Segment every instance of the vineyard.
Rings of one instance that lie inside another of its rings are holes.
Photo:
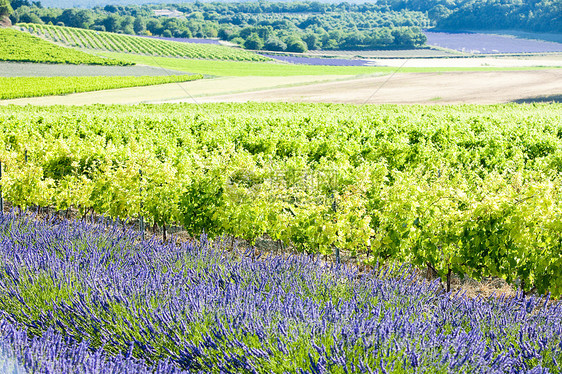
[[[562,241],[560,172],[562,168],[562,105],[492,106],[425,107],[261,104],[225,104],[204,106],[178,105],[122,107],[50,108],[4,108],[0,110],[2,179],[2,192],[9,203],[24,208],[52,206],[60,210],[75,208],[84,215],[94,212],[109,217],[140,218],[160,227],[180,224],[190,235],[231,236],[254,242],[259,238],[268,238],[282,248],[287,246],[302,252],[340,257],[369,264],[403,262],[434,271],[446,282],[454,274],[478,279],[495,275],[530,292],[562,294]]]
[[[125,76],[111,77],[106,76],[82,77],[0,77],[0,100],[5,99],[13,99],[18,98],[68,94],[73,93],[103,90],[119,88],[134,87],[191,81],[204,78],[200,75],[180,75],[176,76],[153,76],[129,77]]]
[[[17,24],[20,29],[53,41],[70,46],[87,49],[158,56],[187,58],[194,59],[228,60],[237,61],[271,61],[271,59],[251,52],[219,45],[176,42],[121,34],[58,26],[31,24]]]
[[[94,56],[74,49],[59,46],[23,32],[10,29],[0,29],[0,61],[12,61],[42,63],[77,64],[110,65],[130,65],[133,63]]]

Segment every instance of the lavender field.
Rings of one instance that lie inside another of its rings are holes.
[[[468,32],[464,33],[440,32],[424,31],[427,38],[427,45],[456,50],[461,52],[479,54],[516,53],[545,53],[562,52],[562,43],[518,38],[509,36]]]
[[[295,64],[311,65],[322,66],[373,66],[373,62],[368,60],[358,59],[345,59],[331,58],[309,57],[303,57],[282,55],[278,55],[260,54],[266,57],[271,58],[276,60],[290,63]]]
[[[460,295],[442,293],[438,284],[422,281],[405,269],[375,271],[360,275],[346,266],[330,266],[305,256],[258,258],[230,253],[204,240],[181,244],[164,244],[154,239],[141,242],[136,232],[124,230],[121,224],[51,221],[44,223],[32,218],[6,214],[0,218],[1,251],[0,304],[0,368],[16,373],[289,373],[449,373],[555,373],[562,358],[562,305],[534,298],[474,300]]]

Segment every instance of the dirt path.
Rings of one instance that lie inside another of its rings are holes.
[[[199,102],[235,102],[258,101],[319,102],[348,103],[358,104],[369,103],[424,104],[458,104],[462,103],[489,104],[512,102],[555,101],[562,102],[562,69],[547,69],[549,70],[470,72],[422,73],[399,73],[393,76],[373,77],[288,88],[265,90],[254,92],[201,98]]]

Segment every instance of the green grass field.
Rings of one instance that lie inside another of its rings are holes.
[[[9,99],[56,95],[121,88],[154,85],[178,82],[183,82],[201,79],[202,75],[182,75],[178,76],[153,76],[131,77],[124,76],[118,77],[109,77],[111,76],[102,77],[0,77],[0,99]]]
[[[140,64],[199,74],[218,76],[286,76],[309,75],[365,75],[396,72],[398,68],[394,67],[372,67],[350,66],[323,66],[299,65],[265,62],[219,61],[200,60],[173,58],[135,55],[131,54],[108,52],[96,52],[102,56],[124,60]],[[541,67],[524,67],[508,68],[486,67],[469,68],[463,67],[446,67],[413,68],[400,68],[400,72],[444,72],[467,71],[511,71],[544,69]]]

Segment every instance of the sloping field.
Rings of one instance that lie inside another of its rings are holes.
[[[23,30],[50,40],[71,46],[88,49],[160,56],[220,60],[249,61],[268,61],[271,59],[241,49],[209,44],[186,43],[133,36],[113,33],[66,27],[47,25],[25,24],[17,24]]]
[[[128,62],[95,56],[70,48],[59,46],[23,32],[11,29],[0,29],[0,61],[11,61],[41,63],[78,64],[111,65],[132,65],[132,63]]]
[[[562,70],[558,69],[549,70],[469,72],[419,73],[399,73],[391,77],[385,76],[363,78],[352,80],[254,92],[201,98],[201,102],[245,102],[250,101],[265,102],[269,101],[280,102],[322,102],[364,104],[392,103],[397,104],[450,104],[465,103],[486,104],[503,103],[517,101],[547,101],[562,95]]]

